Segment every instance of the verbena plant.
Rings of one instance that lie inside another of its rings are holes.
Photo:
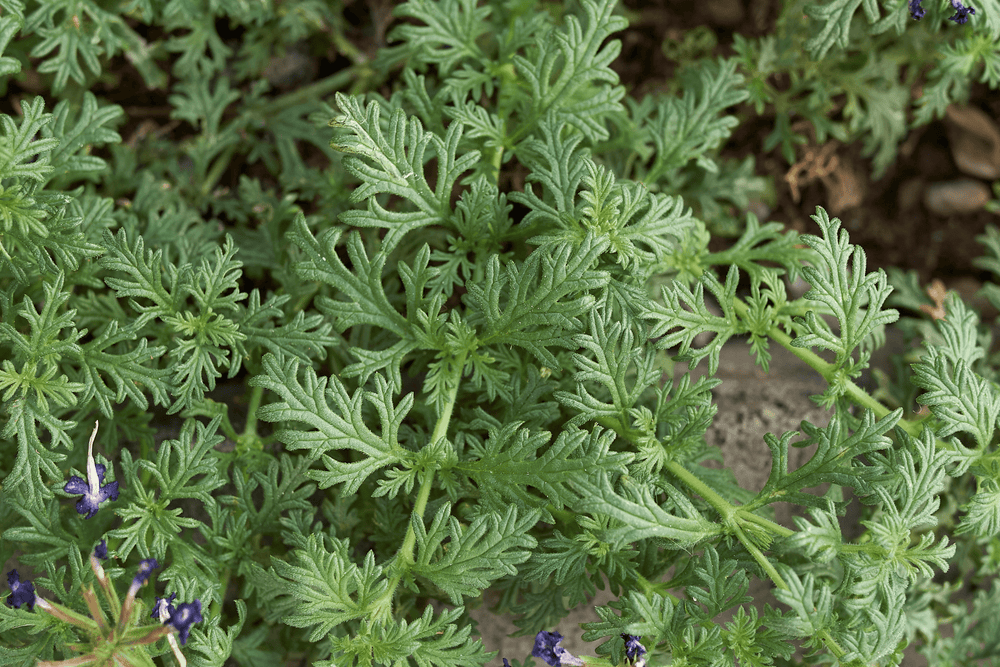
[[[340,8],[317,1],[261,3],[136,2],[113,9],[87,1],[0,1],[0,81],[8,96],[0,153],[0,387],[4,409],[0,556],[9,566],[7,605],[0,607],[0,663],[17,665],[481,665],[490,659],[467,613],[489,588],[548,664],[766,664],[809,663],[896,664],[911,641],[936,665],[997,659],[999,645],[1000,471],[995,442],[1000,400],[989,334],[959,298],[929,300],[914,276],[896,272],[897,293],[822,208],[814,216],[820,235],[800,236],[748,214],[741,237],[726,250],[710,252],[708,225],[766,187],[752,167],[717,155],[738,120],[726,111],[766,95],[739,74],[737,59],[701,60],[681,70],[676,93],[631,100],[609,66],[620,52],[612,35],[627,26],[610,0],[586,0],[571,8],[521,1],[413,0],[394,9],[399,23],[374,59],[351,44]],[[773,455],[770,477],[759,493],[742,489],[704,440],[716,411],[711,395],[723,343],[742,336],[765,371],[772,342],[787,348],[825,377],[830,423],[764,438]],[[988,0],[962,26],[947,23],[950,3],[877,3],[852,0],[809,9],[817,67],[842,53],[852,25],[862,41],[893,26],[904,40],[916,29],[945,54],[972,44],[994,74],[1000,6]],[[595,657],[569,655],[547,629],[606,582],[618,596],[583,633],[586,640],[606,639]],[[896,322],[923,344],[871,393],[856,384],[888,326]],[[167,98],[170,120],[120,137],[123,107],[101,100],[130,85]],[[304,85],[272,76],[298,52],[345,68]],[[771,580],[780,608],[753,606],[746,594],[750,578]],[[889,145],[872,110],[861,106],[855,129],[879,145]],[[771,506],[780,500],[803,508],[793,528],[775,523]],[[1000,233],[989,232],[983,267],[1000,276]],[[335,91],[374,89],[392,71],[392,94],[323,98]],[[789,470],[789,446],[816,447],[806,465]],[[841,524],[849,503],[859,505],[860,523],[846,539]],[[802,276],[812,289],[789,300],[784,281]],[[687,370],[701,361],[710,372],[694,381]],[[1000,287],[990,284],[984,294],[1000,307]],[[802,65],[804,54],[774,54]],[[930,410],[913,415],[914,397]]]
[[[796,161],[796,147],[812,140],[822,143],[832,138],[842,141],[862,140],[865,154],[872,157],[872,174],[879,178],[896,159],[898,145],[912,128],[943,117],[949,104],[967,102],[972,85],[977,82],[995,90],[1000,84],[1000,7],[993,1],[967,7],[959,2],[835,0],[824,3],[795,0],[783,3],[774,33],[752,40],[736,34],[733,45],[755,112],[774,115],[774,127],[762,143],[766,150],[777,149],[790,164]],[[804,132],[798,121],[803,119],[811,132]]]

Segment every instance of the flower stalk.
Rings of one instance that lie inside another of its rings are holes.
[[[47,600],[37,595],[31,581],[21,581],[16,569],[8,573],[8,583],[12,592],[6,601],[17,609],[26,605],[29,611],[36,607],[61,622],[78,628],[89,638],[84,642],[68,645],[70,649],[83,654],[72,658],[56,661],[38,660],[37,667],[74,667],[78,665],[91,665],[95,667],[116,667],[120,665],[150,664],[148,654],[141,648],[166,637],[179,666],[186,667],[186,659],[179,647],[187,642],[192,624],[202,621],[200,600],[176,605],[171,604],[177,594],[173,594],[167,599],[158,599],[152,616],[157,624],[139,623],[137,593],[148,581],[158,565],[155,559],[147,559],[142,561],[126,595],[124,604],[119,604],[117,596],[99,560],[107,557],[106,543],[102,540],[91,555],[90,563],[115,620],[109,623],[92,587],[85,588],[82,593],[91,617],[76,612],[61,604]]]

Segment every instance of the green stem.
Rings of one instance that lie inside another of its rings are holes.
[[[733,505],[676,461],[671,461],[664,466],[676,477],[692,490],[706,500],[720,516],[724,525],[735,533],[751,553],[760,553],[752,542],[745,535],[740,527],[740,522],[752,522],[780,536],[790,536],[795,532]],[[762,564],[766,572],[770,562],[766,567]]]
[[[499,183],[499,175],[501,167],[503,152],[503,146],[498,146],[495,150],[491,162],[491,167],[495,185]]]
[[[417,498],[412,511],[412,515],[418,517],[422,517],[429,499],[434,473],[434,469],[428,469],[423,472]],[[399,552],[398,559],[401,562],[410,565],[414,562],[414,552],[416,536],[411,523]]]
[[[238,438],[236,431],[229,418],[228,409],[228,405],[222,404],[222,408],[219,412],[221,419],[220,425],[223,431],[226,435],[229,438],[234,442],[236,442]]]
[[[719,514],[725,524],[729,523],[738,509],[723,498],[719,494],[676,461],[670,461],[665,466],[671,473],[696,493],[706,500]]]
[[[570,524],[575,523],[575,514],[569,510],[556,508],[552,503],[547,503],[545,507],[552,515],[556,519],[565,523]]]
[[[773,522],[750,511],[742,511],[741,517],[749,522],[754,523],[781,537],[789,537],[795,534],[795,531],[779,524]]]
[[[416,537],[412,519],[408,524],[407,531],[402,544],[392,563],[392,567],[394,571],[383,594],[373,602],[371,615],[376,621],[387,622],[392,618],[392,599],[407,567],[414,562],[414,552]],[[416,501],[410,517],[422,517],[429,499],[434,473],[434,469],[428,469],[423,472]]]
[[[743,545],[772,581],[777,588],[788,591],[790,589],[774,566],[744,533],[738,523],[734,522],[732,527],[737,537]],[[827,631],[823,630],[820,634],[821,639],[830,651],[839,659],[847,653]]]
[[[790,590],[774,566],[763,554],[741,528],[740,522],[748,519],[765,527],[769,524],[781,530],[779,534],[790,535],[794,532],[770,522],[749,512],[742,511],[724,499],[719,494],[676,461],[671,461],[664,466],[688,487],[707,501],[720,515],[726,528],[734,534],[776,586],[783,590]],[[827,631],[823,631],[821,638],[829,649],[838,659],[846,653]]]
[[[287,108],[322,98],[331,92],[344,88],[358,73],[354,67],[348,67],[335,74],[272,99],[257,110],[257,114],[262,117],[271,116]]]
[[[789,590],[788,586],[773,565],[763,554],[751,540],[747,537],[738,524],[734,524],[732,527],[735,534],[747,550],[758,564],[777,587],[783,590]]]
[[[413,564],[416,539],[414,519],[422,521],[433,484],[433,480],[436,469],[428,466],[422,473],[417,496],[404,539],[390,566],[393,572],[384,593],[374,602],[372,616],[379,621],[388,621],[392,614],[392,599],[405,571]],[[467,354],[464,350],[455,358],[450,370],[450,386],[448,398],[440,414],[429,442],[434,443],[446,437],[457,396]]]
[[[664,466],[676,477],[692,490],[703,498],[718,512],[724,523],[744,521],[754,523],[766,529],[773,534],[784,537],[795,535],[794,531],[744,509],[733,505],[723,498],[713,489],[706,484],[676,461],[671,461]]]
[[[62,621],[76,626],[84,630],[88,635],[95,636],[100,636],[101,632],[98,624],[95,620],[88,617],[58,603],[52,602],[38,596],[35,598],[35,605],[41,610]]]
[[[461,379],[464,369],[464,365],[467,355],[467,351],[462,351],[454,360],[451,366],[450,373],[451,377],[448,398],[443,407],[436,424],[431,438],[431,442],[436,442],[440,439],[446,437],[454,407],[456,402],[458,389],[461,383]]]
[[[247,440],[252,439],[257,437],[257,411],[262,401],[264,391],[262,387],[254,387],[251,392],[248,407],[247,419],[242,436]]]
[[[670,599],[673,603],[677,604],[681,601],[677,596],[670,592],[668,588],[669,582],[651,582],[641,575],[637,575],[635,587],[648,598],[655,594]]]
[[[857,544],[849,543],[838,545],[837,549],[841,553],[863,553],[871,555],[875,557],[885,557],[887,553],[886,549],[879,545],[872,543]]]
[[[829,384],[835,380],[836,367],[808,348],[796,347],[792,344],[793,339],[777,325],[772,325],[766,335],[821,374]],[[892,411],[851,381],[847,380],[844,384],[846,396],[857,405],[872,411],[879,420]],[[896,424],[913,437],[920,438],[923,427],[921,422],[901,418]],[[745,319],[749,308],[740,298],[734,298],[734,308],[741,319]],[[941,440],[937,440],[938,449],[953,450],[953,446]]]
[[[225,601],[226,592],[232,573],[231,569],[227,567],[224,571],[221,581],[220,596],[210,604],[210,617],[221,617],[222,605]]]
[[[140,438],[139,443],[139,458],[142,460],[153,460],[152,452],[145,438]],[[146,467],[142,467],[142,471],[139,475],[140,483],[143,489],[148,489],[153,478],[151,469]]]
[[[236,146],[230,144],[215,161],[209,171],[201,188],[201,192],[202,196],[207,196],[213,189],[229,164],[235,152]]]

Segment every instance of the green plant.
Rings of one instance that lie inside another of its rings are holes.
[[[339,6],[323,2],[234,3],[140,2],[112,11],[90,2],[28,4],[0,2],[0,80],[23,91],[37,76],[54,101],[18,93],[0,120],[0,345],[2,558],[11,562],[9,607],[0,606],[0,664],[372,665],[480,665],[490,659],[466,613],[490,588],[549,664],[782,664],[800,647],[810,663],[897,664],[907,643],[918,643],[935,664],[995,658],[1000,478],[994,439],[1000,403],[988,338],[975,313],[955,297],[941,303],[948,317],[931,321],[920,308],[929,302],[913,276],[894,275],[897,293],[822,208],[814,213],[819,235],[799,235],[748,214],[736,242],[710,252],[710,230],[766,187],[752,164],[718,157],[737,120],[727,109],[762,99],[731,58],[689,63],[678,76],[683,92],[630,100],[610,66],[620,51],[613,34],[626,26],[611,0],[584,0],[574,8],[525,1],[413,0],[398,7],[390,45],[373,56],[352,44]],[[831,411],[830,424],[767,437],[773,469],[761,492],[742,490],[706,444],[721,346],[742,335],[765,372],[772,342],[788,348],[822,374],[829,388],[815,400]],[[171,123],[121,139],[125,110],[98,97],[132,70],[149,90],[163,90]],[[888,326],[898,323],[927,345],[907,371],[873,395],[856,384]],[[584,637],[608,639],[594,657],[568,655],[547,628],[606,582],[618,595]],[[329,54],[330,43],[346,68],[282,92],[266,75],[289,53]],[[112,585],[138,566],[126,603],[153,608],[151,627],[134,628]],[[750,577],[771,580],[783,609],[756,609],[746,594]],[[159,601],[141,601],[152,558],[163,566]],[[775,522],[771,506],[782,500],[805,509],[792,528]],[[840,519],[852,501],[860,506],[860,536],[845,539]],[[1000,275],[1000,233],[989,233],[983,267]],[[789,469],[789,446],[816,448],[806,465]],[[802,276],[813,289],[790,300],[784,283]],[[959,613],[959,581],[974,589],[972,611]],[[371,91],[399,66],[389,97]],[[97,417],[96,456],[81,446]],[[904,411],[917,391],[930,416]],[[696,381],[687,370],[704,360],[710,373]],[[992,31],[997,15],[991,4],[981,14]],[[96,562],[107,540],[108,569]]]
[[[757,114],[774,115],[774,129],[764,140],[764,150],[778,149],[789,165],[797,161],[796,147],[813,142],[820,145],[832,138],[842,142],[863,141],[865,156],[871,156],[876,179],[896,160],[899,144],[911,129],[943,117],[949,104],[968,101],[971,83],[978,81],[995,90],[1000,82],[1000,8],[993,2],[977,3],[972,18],[956,8],[965,6],[958,2],[929,2],[921,9],[920,2],[837,0],[822,4],[798,0],[784,3],[774,33],[757,39],[734,36],[740,71],[746,78],[749,101]]]

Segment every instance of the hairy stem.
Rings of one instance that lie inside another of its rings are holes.
[[[718,512],[724,523],[728,523],[736,512],[736,508],[710,487],[676,461],[670,461],[664,467],[692,490],[703,498]]]
[[[820,373],[828,383],[832,382],[837,369],[832,363],[828,362],[811,350],[792,345],[792,338],[777,325],[773,325],[766,334],[780,345]],[[851,381],[845,381],[845,394],[854,404],[872,411],[878,419],[885,417],[892,411],[872,397],[864,390]],[[917,421],[900,418],[896,424],[914,438],[919,438],[923,429],[923,425]],[[740,298],[735,298],[734,307],[740,317],[744,318],[748,311],[748,307]],[[953,446],[939,439],[936,444],[939,449],[954,450]]]
[[[414,561],[414,552],[416,537],[412,520],[408,524],[407,531],[402,544],[390,566],[394,571],[383,594],[372,605],[372,617],[376,620],[382,622],[389,622],[392,618],[392,599],[405,571]],[[421,520],[426,507],[433,484],[434,470],[429,468],[422,473],[420,485],[417,496],[411,515],[417,517]]]
[[[747,511],[740,508],[736,508],[740,514],[741,518],[751,523],[754,523],[764,528],[777,536],[786,537],[794,535],[795,531],[758,515],[751,511]]]
[[[264,391],[263,387],[253,387],[251,391],[248,406],[247,418],[242,436],[248,440],[257,438],[257,410],[262,402]]]
[[[704,498],[719,514],[724,522],[733,519],[753,523],[767,530],[776,536],[787,537],[793,535],[794,531],[744,509],[733,505],[723,498],[713,489],[676,461],[670,461],[665,467],[676,477],[693,491]]]
[[[741,511],[723,498],[716,492],[676,461],[671,461],[665,466],[671,473],[708,502],[719,514],[727,528],[735,535],[775,585],[779,589],[790,590],[775,567],[745,533],[740,525],[741,520],[752,520],[759,525],[770,528],[768,524],[780,530],[779,534],[790,535],[794,532],[759,517],[751,519],[753,513]],[[823,631],[821,638],[829,649],[838,658],[843,656],[846,652],[827,631]]]
[[[394,572],[389,581],[386,590],[374,604],[373,615],[376,619],[386,621],[391,618],[392,608],[391,604],[395,591],[405,572],[414,562],[414,553],[416,540],[413,519],[422,521],[433,485],[435,468],[429,467],[421,472],[420,485],[403,542],[392,563],[391,567]],[[446,437],[454,407],[467,353],[463,351],[457,357],[451,367],[448,399],[442,409],[431,437],[431,442],[436,442],[440,439]]]

